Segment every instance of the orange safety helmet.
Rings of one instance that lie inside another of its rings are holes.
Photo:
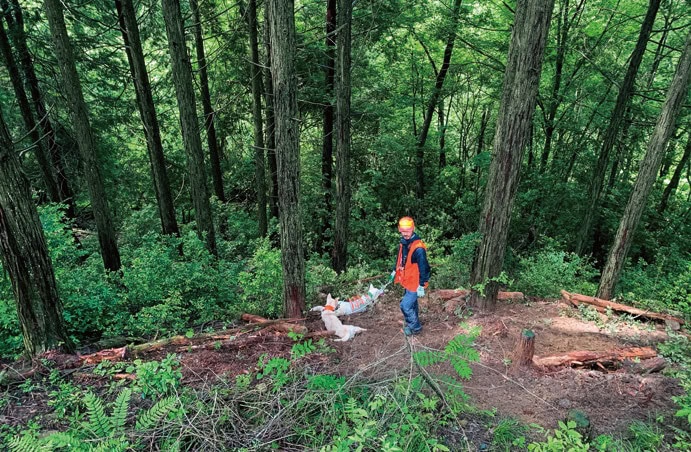
[[[414,222],[412,218],[405,216],[407,217],[403,217],[399,220],[398,225],[399,232],[413,232],[415,228]]]

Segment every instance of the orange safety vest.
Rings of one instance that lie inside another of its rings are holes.
[[[426,245],[420,240],[415,240],[409,247],[405,265],[402,265],[402,251],[403,245],[399,243],[399,250],[396,267],[396,274],[394,282],[402,285],[406,289],[410,291],[415,292],[420,284],[419,282],[420,274],[418,265],[412,263],[412,257],[414,253],[418,248],[422,248],[426,250]]]

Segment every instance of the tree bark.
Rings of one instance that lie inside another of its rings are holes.
[[[44,7],[49,24],[51,36],[60,70],[62,86],[69,105],[70,112],[76,135],[78,147],[82,158],[89,195],[95,219],[103,262],[106,269],[112,271],[119,271],[121,264],[119,252],[117,245],[115,232],[102,179],[100,164],[97,157],[96,141],[91,128],[86,105],[64,19],[61,0],[44,0]]]
[[[300,175],[298,111],[297,100],[297,81],[294,58],[296,46],[293,0],[269,0],[271,55],[274,94],[276,146],[279,198],[280,237],[283,275],[283,298],[286,317],[300,317],[305,307],[305,269],[300,204]]]
[[[513,362],[512,362],[514,370],[518,370],[524,368],[532,366],[535,347],[535,333],[530,330],[523,330],[516,347],[513,357]]]
[[[661,216],[667,208],[671,196],[677,189],[682,174],[688,163],[691,156],[691,132],[689,132],[684,152],[680,161],[676,168],[672,177],[669,183],[664,189],[660,203],[658,207],[658,212]]]
[[[452,13],[451,30],[448,37],[444,53],[442,66],[437,74],[434,88],[428,101],[424,121],[416,142],[416,195],[419,200],[424,199],[424,190],[425,186],[424,175],[424,148],[431,124],[434,111],[438,104],[445,78],[449,68],[456,36],[456,30],[459,20],[460,8],[462,0],[454,0]]]
[[[76,218],[76,210],[73,195],[62,161],[60,148],[57,143],[54,130],[47,112],[34,68],[33,60],[27,45],[22,10],[17,0],[11,0],[11,5],[8,5],[7,0],[0,0],[0,5],[5,12],[5,18],[8,24],[9,32],[17,52],[22,72],[30,93],[36,117],[45,138],[46,148],[50,157],[59,192],[60,201],[68,207],[66,213],[69,218]]]
[[[37,126],[31,109],[27,94],[11,49],[9,40],[3,24],[0,20],[0,48],[15,94],[19,107],[28,135],[32,142],[37,162],[42,174],[42,178],[50,201],[57,203],[61,202],[59,190],[52,166],[47,154],[40,135],[40,130]]]
[[[261,63],[259,58],[257,14],[257,7],[256,0],[249,0],[247,17],[249,32],[250,54],[251,61],[250,66],[250,74],[252,82],[252,104],[254,135],[255,179],[256,179],[258,232],[260,237],[266,236],[268,230],[267,207],[267,192],[266,179],[265,148],[263,132],[262,105],[262,80]]]
[[[9,274],[16,302],[18,316],[22,333],[25,353],[32,357],[49,349],[60,347],[71,352],[73,345],[66,331],[62,314],[62,307],[52,266],[39,216],[32,201],[30,187],[12,147],[12,142],[0,110],[0,253],[2,257],[3,267]]]
[[[673,79],[645,155],[641,162],[638,175],[623,215],[605,266],[603,270],[597,294],[599,298],[611,299],[612,297],[636,230],[654,182],[671,133],[672,134],[679,111],[688,93],[689,77],[691,70],[691,33],[689,33]]]
[[[646,16],[642,24],[636,45],[630,59],[628,68],[617,97],[614,109],[604,136],[602,145],[589,187],[588,201],[577,237],[576,254],[582,254],[588,246],[593,221],[600,199],[605,176],[609,161],[609,155],[616,142],[628,105],[634,89],[634,84],[654,23],[660,4],[661,0],[650,0]]]
[[[267,59],[264,71],[265,106],[266,112],[265,137],[265,141],[267,148],[267,157],[270,176],[269,210],[270,216],[277,219],[279,215],[278,206],[278,187],[277,168],[276,153],[275,130],[274,99],[274,94],[271,70],[272,65],[271,60],[270,21],[268,7],[264,7],[264,39]]]
[[[204,123],[209,151],[210,163],[213,186],[215,195],[221,202],[226,203],[226,198],[224,192],[223,178],[221,166],[220,152],[215,128],[214,117],[215,113],[212,106],[209,87],[207,64],[204,46],[203,32],[201,22],[201,17],[197,0],[190,0],[190,6],[192,15],[193,27],[195,38],[195,47],[200,80],[201,99],[204,113]]]
[[[321,252],[327,239],[327,232],[331,225],[330,220],[332,216],[332,196],[333,158],[334,106],[333,99],[334,93],[335,61],[337,10],[336,0],[326,0],[326,36],[325,40],[326,52],[324,71],[325,75],[325,103],[323,108],[322,143],[322,187],[324,198],[324,207],[321,220],[321,229],[318,239],[317,248]]]
[[[520,176],[520,170],[524,150],[529,137],[535,105],[544,52],[554,0],[518,0],[504,80],[501,104],[494,141],[493,158],[490,167],[483,210],[479,227],[482,238],[475,255],[471,275],[472,287],[482,283],[486,289],[484,295],[474,289],[471,294],[471,304],[483,309],[494,309],[500,284],[494,280],[502,270],[512,208]]]
[[[143,129],[146,139],[148,153],[160,220],[163,233],[169,235],[179,235],[179,230],[175,215],[174,205],[169,183],[158,121],[152,95],[149,77],[144,58],[135,11],[132,0],[115,0],[122,35],[133,81],[135,88],[138,110],[143,124]]]
[[[335,176],[336,186],[336,213],[334,225],[334,242],[332,256],[332,268],[338,273],[344,272],[347,267],[348,233],[351,200],[350,177],[351,127],[351,42],[352,0],[339,0],[338,5],[338,18],[337,22],[340,26],[338,33],[336,72],[336,125],[337,139]]]
[[[196,106],[191,65],[185,43],[183,22],[181,14],[179,0],[161,0],[172,66],[172,71],[176,94],[184,145],[187,156],[187,168],[190,179],[192,199],[196,218],[198,236],[205,241],[208,251],[216,256],[216,244],[215,231],[212,218],[204,164],[204,158],[197,119]]]

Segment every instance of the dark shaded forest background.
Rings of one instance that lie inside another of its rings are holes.
[[[93,136],[95,162],[85,160],[59,60],[42,2],[2,0],[4,69],[0,73],[2,114],[41,217],[69,336],[79,345],[115,335],[151,337],[178,333],[219,320],[231,321],[244,311],[278,318],[284,311],[276,181],[276,153],[271,124],[273,115],[264,3],[197,0],[181,3],[186,55],[192,64],[193,120],[186,125],[165,23],[160,1],[64,2],[64,17]],[[316,304],[318,288],[329,285],[334,292],[356,292],[353,280],[387,273],[393,264],[399,216],[412,215],[429,249],[435,288],[469,287],[502,90],[515,2],[378,0],[354,2],[351,26],[350,118],[347,223],[347,261],[335,248],[334,231],[339,204],[336,188],[342,169],[333,168],[338,140],[333,128],[338,79],[334,74],[337,25],[326,12],[335,2],[298,1],[295,5],[295,76],[299,137],[299,215],[304,252],[306,305]],[[595,296],[598,283],[689,33],[688,1],[558,0],[554,5],[536,103],[510,223],[502,275],[493,281],[531,296],[556,297],[560,288]],[[613,296],[637,306],[672,311],[691,319],[690,127],[688,98],[685,94]],[[136,63],[126,52],[118,9],[133,5],[146,69],[157,123],[166,181],[152,169],[154,141],[143,132],[143,99],[133,84]],[[22,352],[22,338],[8,272],[0,276],[0,355],[8,359]],[[98,166],[116,241],[119,263],[103,255],[90,185],[92,164]],[[186,150],[195,129],[203,160]],[[167,187],[172,218],[164,219],[161,187]],[[13,81],[13,64],[24,91],[24,100]],[[637,49],[641,64],[632,73]]]

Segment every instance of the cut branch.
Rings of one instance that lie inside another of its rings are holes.
[[[625,360],[642,359],[640,360],[657,357],[656,351],[650,347],[632,347],[601,352],[589,351],[575,351],[562,355],[549,356],[540,358],[535,356],[533,363],[538,366],[551,367],[567,366],[574,367],[578,367],[591,366],[599,364],[606,365],[614,363],[619,363]]]
[[[593,297],[577,294],[573,294],[563,290],[561,292],[563,299],[577,307],[581,303],[585,303],[594,306],[600,312],[605,312],[609,308],[614,311],[625,312],[633,315],[650,319],[666,321],[672,322],[676,322],[680,325],[684,324],[684,320],[667,314],[657,313],[632,307],[625,305]]]

